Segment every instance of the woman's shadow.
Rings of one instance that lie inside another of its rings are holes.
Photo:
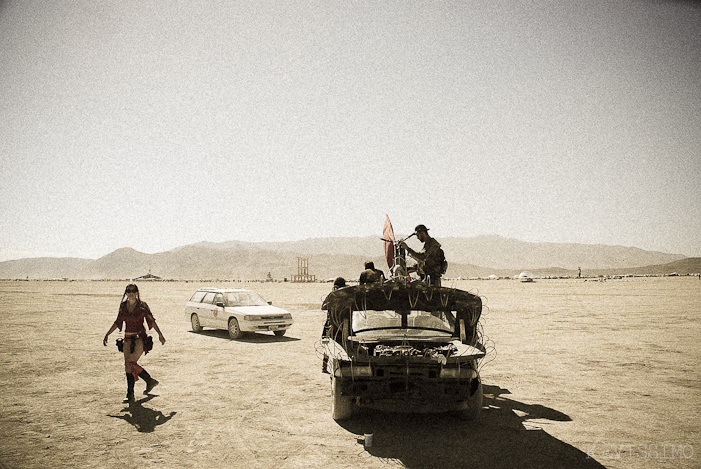
[[[582,451],[550,435],[540,427],[550,421],[571,421],[570,417],[560,411],[536,404],[525,404],[502,396],[511,392],[498,386],[484,385],[483,407],[479,418],[474,421],[465,421],[451,414],[394,414],[362,410],[346,421],[338,422],[344,429],[359,435],[373,433],[373,445],[364,449],[371,455],[381,458],[395,459],[412,468],[456,468],[460,467],[521,468],[604,468],[601,464]],[[359,438],[358,443],[363,444],[363,438]]]
[[[161,411],[156,411],[142,405],[157,396],[153,395],[148,395],[147,397],[131,402],[126,410],[130,413],[119,415],[108,415],[108,416],[125,420],[136,428],[140,432],[153,432],[157,426],[167,423],[176,413],[175,411],[171,412],[168,416],[164,415]]]

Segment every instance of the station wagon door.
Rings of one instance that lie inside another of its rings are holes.
[[[198,313],[200,317],[200,321],[203,326],[212,327],[218,327],[219,325],[215,322],[214,315],[214,310],[216,307],[214,303],[215,292],[208,292],[203,299],[199,309]]]
[[[213,323],[215,327],[219,328],[228,329],[228,323],[224,308],[223,306],[216,306],[219,304],[225,304],[224,294],[220,293],[217,293],[214,298],[213,303],[213,307],[212,311],[213,317]]]

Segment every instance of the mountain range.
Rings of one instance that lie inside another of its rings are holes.
[[[379,237],[318,238],[286,242],[253,242],[232,241],[220,243],[205,242],[179,247],[169,251],[152,254],[142,253],[130,248],[121,248],[98,259],[64,258],[31,258],[0,262],[0,278],[11,279],[67,278],[76,279],[132,279],[148,273],[167,279],[224,279],[263,280],[270,274],[272,278],[282,280],[298,273],[298,257],[308,257],[308,273],[320,280],[340,276],[353,279],[359,275],[366,260],[372,260],[378,268],[388,271],[384,256],[383,243]],[[447,277],[513,276],[524,270],[528,270],[539,276],[574,276],[581,267],[583,275],[622,274],[659,275],[674,272],[685,274],[701,272],[701,258],[688,258],[682,255],[648,251],[632,247],[600,245],[526,242],[498,236],[478,236],[469,238],[455,237],[440,239],[449,263]],[[414,238],[407,242],[417,251],[422,245]]]

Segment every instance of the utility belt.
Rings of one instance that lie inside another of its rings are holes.
[[[124,338],[120,338],[116,339],[116,345],[119,351],[122,352],[124,351],[124,342],[129,340],[130,353],[134,353],[137,339],[142,338],[143,340],[143,348],[145,353],[153,349],[153,339],[150,335],[146,334],[137,334],[135,335],[131,335]]]

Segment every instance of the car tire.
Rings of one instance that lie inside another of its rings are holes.
[[[230,318],[228,324],[228,329],[229,335],[231,339],[237,339],[241,338],[243,334],[239,326],[239,324],[236,318]]]
[[[342,396],[340,389],[340,381],[334,376],[331,377],[332,391],[332,405],[331,412],[333,420],[342,420],[350,418],[353,412],[353,398]]]
[[[465,420],[473,420],[477,419],[481,410],[483,402],[483,389],[479,373],[476,378],[472,381],[471,385],[474,389],[470,397],[464,403],[465,405],[463,409],[460,413],[460,417]]]
[[[192,331],[196,333],[200,333],[203,329],[200,323],[198,315],[194,312],[191,316],[191,321]]]
[[[275,336],[280,337],[284,336],[286,332],[286,330],[276,330],[272,332],[274,332]]]

